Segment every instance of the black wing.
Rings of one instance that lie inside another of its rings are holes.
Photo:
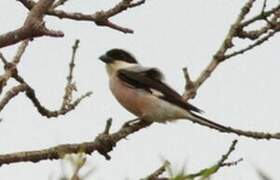
[[[162,99],[163,99],[170,103],[174,104],[184,109],[200,113],[202,110],[188,103],[183,101],[182,97],[178,93],[161,81],[162,77],[162,75],[160,71],[159,71],[155,68],[149,68],[151,69],[147,69],[144,71],[135,71],[127,69],[123,69],[118,71],[118,77],[133,87],[143,89],[152,94],[154,92],[152,91],[157,91],[161,93],[163,95],[158,97]]]

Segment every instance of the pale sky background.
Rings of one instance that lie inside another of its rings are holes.
[[[37,39],[31,42],[18,68],[20,73],[35,90],[38,97],[44,106],[50,109],[59,109],[63,95],[72,44],[77,37],[81,40],[80,46],[77,56],[75,74],[79,95],[92,89],[93,95],[81,103],[74,111],[55,119],[47,119],[39,114],[28,99],[23,95],[16,97],[5,108],[0,115],[3,120],[0,124],[0,154],[31,150],[36,150],[66,143],[75,143],[93,140],[104,128],[106,119],[113,117],[113,131],[118,129],[126,121],[134,117],[119,105],[108,90],[107,76],[104,69],[104,65],[97,58],[108,49],[117,47],[126,49],[133,53],[143,65],[159,67],[164,73],[170,85],[180,92],[183,92],[184,80],[181,69],[187,65],[192,77],[197,77],[210,61],[212,56],[220,45],[230,25],[235,19],[244,1],[240,0],[195,0],[191,1],[177,0],[147,0],[145,5],[125,12],[111,19],[121,25],[134,29],[134,34],[125,34],[106,28],[96,26],[92,23],[86,22],[77,22],[50,17],[46,18],[47,26],[52,28],[61,30],[65,33],[65,37],[56,39],[46,37]],[[97,168],[90,179],[106,180],[117,179],[138,179],[146,176],[162,164],[162,158],[168,159],[175,167],[180,168],[185,164],[188,171],[193,172],[213,165],[227,150],[233,139],[238,138],[239,142],[234,153],[230,156],[230,160],[236,160],[242,157],[244,161],[234,167],[221,169],[212,179],[217,180],[239,180],[258,179],[254,168],[260,168],[268,174],[275,180],[279,179],[280,141],[274,140],[269,141],[261,140],[257,141],[229,134],[224,134],[189,122],[182,121],[170,124],[155,124],[128,137],[128,141],[123,139],[111,153],[112,161],[106,161],[103,156],[96,153],[88,157],[88,165],[83,172],[92,167]],[[280,132],[279,111],[280,104],[279,97],[280,87],[279,34],[268,42],[244,55],[233,58],[223,64],[214,72],[212,76],[199,90],[198,95],[192,103],[206,111],[204,115],[220,123],[247,130],[254,130],[276,132]],[[35,179],[45,180],[51,177],[56,180],[61,174],[61,166],[60,161],[42,161],[36,164],[30,163],[18,163],[10,165],[5,165],[0,168],[0,180]],[[1,0],[0,34],[21,26],[28,11],[17,1]],[[90,13],[111,7],[118,1],[114,0],[110,1],[94,0],[83,1],[71,0],[64,8],[70,11],[78,11]],[[0,50],[9,58],[13,56],[17,46],[13,46]],[[261,0],[259,6],[255,7],[255,11],[260,11]],[[8,88],[16,83],[10,80]],[[277,0],[271,0],[271,4],[277,4]]]

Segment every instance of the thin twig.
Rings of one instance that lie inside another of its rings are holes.
[[[0,58],[4,65],[5,65],[9,62],[7,60],[1,52],[0,53]]]
[[[73,84],[73,72],[75,65],[76,53],[79,46],[79,40],[76,40],[73,46],[72,47],[72,55],[71,60],[69,64],[69,73],[67,77],[67,83],[65,87],[65,93],[64,95],[62,104],[61,109],[65,109],[66,108],[71,104],[72,100],[73,91],[76,90],[77,90],[75,84],[74,82]]]
[[[55,2],[52,7],[54,9],[60,6],[65,4],[68,0],[59,0]]]
[[[24,40],[20,45],[18,48],[17,52],[12,61],[14,64],[18,64],[19,63],[22,56],[25,51],[26,47],[28,46],[29,40]]]
[[[22,84],[15,86],[8,91],[6,93],[0,102],[0,113],[6,105],[7,105],[10,100],[16,96],[21,92],[24,92],[25,91],[27,87],[26,84]]]
[[[184,98],[182,99],[186,99],[188,97],[193,97],[197,94],[195,94],[196,92],[194,88],[194,84],[190,77],[187,67],[186,67],[182,69],[184,70],[183,71],[186,83],[185,81],[185,89],[184,93],[182,97]]]
[[[128,6],[131,8],[142,5],[143,4],[147,1],[145,0],[140,0],[134,3],[132,3]]]
[[[221,159],[213,166],[209,168],[203,169],[196,173],[190,174],[185,176],[186,179],[193,179],[197,177],[202,177],[206,175],[208,177],[213,174],[217,172],[220,168],[226,166],[225,163],[225,162],[229,157],[231,153],[235,150],[235,147],[237,143],[237,140],[234,140],[229,148],[228,152],[226,154],[222,155]],[[240,160],[239,161],[235,161],[235,163],[229,163],[226,165],[236,165]]]
[[[13,63],[11,63],[7,62],[4,67],[5,72],[4,74],[0,76],[0,95],[3,89],[7,84],[8,80],[13,76],[17,74],[17,72],[16,65]]]
[[[271,38],[272,37],[278,32],[280,31],[280,28],[277,29],[279,30],[272,31],[268,33],[268,34],[256,41],[252,44],[251,44],[244,48],[240,50],[236,51],[233,52],[224,56],[224,59],[228,59],[234,56],[236,56],[244,53],[254,48],[255,47],[260,45]]]
[[[245,4],[241,9],[241,11],[236,20],[231,26],[231,27],[226,36],[221,46],[218,50],[213,57],[213,58],[210,63],[202,72],[199,76],[194,82],[194,89],[196,92],[198,88],[209,78],[212,73],[224,59],[224,56],[228,49],[232,48],[233,46],[232,40],[238,31],[240,26],[241,22],[249,12],[255,0],[248,0]],[[193,96],[188,96],[190,97],[186,97],[186,99],[190,99],[195,97]]]
[[[91,96],[92,92],[88,92],[81,96],[73,102],[67,106],[67,108],[56,110],[53,111],[49,110],[42,105],[36,96],[34,89],[29,86],[28,87],[26,90],[26,96],[31,100],[33,104],[41,115],[46,117],[48,118],[57,117],[61,115],[64,115],[69,112],[75,109],[79,104],[82,100],[90,96]]]
[[[154,180],[158,179],[158,177],[166,171],[166,167],[170,165],[170,162],[166,161],[165,161],[162,166],[157,169],[151,174],[145,178],[141,180]]]
[[[280,4],[270,10],[266,11],[264,11],[261,13],[247,20],[242,22],[240,25],[241,28],[243,28],[250,25],[255,22],[259,20],[263,20],[263,19],[268,17],[270,16],[279,10],[280,10]]]

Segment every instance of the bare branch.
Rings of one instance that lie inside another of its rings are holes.
[[[128,6],[131,8],[142,5],[143,4],[147,1],[145,0],[139,0],[138,2],[132,3]]]
[[[33,104],[41,115],[49,118],[53,117],[57,117],[61,115],[64,115],[69,112],[73,110],[78,106],[81,101],[87,97],[89,97],[92,93],[93,92],[88,92],[80,97],[70,104],[65,108],[53,111],[49,110],[42,105],[36,96],[34,89],[32,89],[29,85],[26,90],[26,96],[31,100]]]
[[[252,49],[257,46],[261,45],[263,43],[268,40],[278,32],[280,31],[280,28],[277,29],[279,30],[272,31],[270,32],[266,35],[260,39],[256,41],[252,44],[251,44],[246,47],[242,49],[231,53],[224,56],[224,59],[228,59],[234,56],[236,56],[244,53]]]
[[[123,127],[116,132],[112,134],[101,134],[96,137],[94,141],[81,143],[77,144],[65,144],[56,146],[51,148],[35,151],[30,151],[20,152],[8,154],[0,155],[0,166],[4,164],[8,164],[22,162],[38,162],[42,160],[55,160],[63,158],[66,154],[79,153],[83,152],[87,154],[90,154],[96,151],[103,155],[106,159],[110,160],[110,156],[106,153],[111,152],[115,144],[129,135],[142,129],[150,125],[151,124],[141,121],[130,126]]]
[[[6,93],[4,97],[0,102],[0,112],[1,112],[3,108],[7,105],[9,101],[20,93],[20,92],[24,92],[25,91],[27,87],[26,84],[21,84],[16,86],[15,86],[8,91]]]
[[[231,27],[224,40],[221,46],[218,50],[213,57],[213,58],[209,65],[205,68],[200,75],[194,82],[194,89],[196,92],[198,88],[209,78],[212,73],[217,67],[224,59],[224,55],[227,51],[229,49],[234,46],[233,45],[232,40],[238,31],[242,20],[243,20],[250,10],[255,0],[248,0],[248,2],[242,7],[241,11],[236,20]],[[186,97],[186,99],[194,98],[194,96],[189,96],[191,97]]]
[[[68,19],[79,21],[85,21],[96,22],[94,23],[100,26],[104,26],[109,27],[122,32],[125,33],[132,33],[134,32],[130,29],[122,27],[109,21],[109,18],[118,14],[128,9],[129,8],[133,8],[141,5],[146,1],[141,1],[134,3],[133,4],[133,0],[122,0],[121,2],[117,4],[112,8],[108,10],[104,11],[99,11],[93,14],[85,14],[77,12],[66,12],[61,10],[49,9],[46,14],[57,17],[61,19],[65,18]],[[30,10],[31,10],[33,6],[35,6],[36,3],[32,0],[27,1],[25,0],[20,0],[20,1],[24,6]]]
[[[22,56],[25,51],[26,47],[28,46],[29,40],[24,40],[19,47],[16,54],[13,59],[12,61],[14,64],[18,64],[19,63]]]
[[[26,47],[28,44],[28,40],[26,40],[20,45],[16,54],[13,60],[13,63],[8,63],[5,67],[5,74],[1,76],[0,77],[0,88],[4,89],[3,88],[6,84],[7,80],[12,77],[17,81],[20,83],[25,85],[25,92],[26,96],[30,99],[37,110],[42,116],[45,116],[49,118],[64,115],[69,112],[73,110],[78,106],[81,101],[92,94],[92,92],[88,92],[78,98],[74,101],[72,101],[72,96],[73,86],[74,86],[72,82],[74,65],[75,56],[76,50],[77,50],[79,41],[76,41],[75,45],[73,47],[73,53],[70,64],[69,73],[68,77],[67,78],[67,84],[65,90],[65,94],[64,96],[62,105],[60,109],[58,110],[53,111],[49,110],[42,105],[38,99],[35,93],[35,90],[29,85],[25,81],[22,77],[18,75],[16,67],[17,63],[19,63],[21,57],[24,52]]]
[[[183,99],[186,99],[188,97],[194,97],[196,94],[196,92],[194,88],[194,84],[190,77],[189,73],[187,68],[185,68],[187,67],[183,68],[183,71],[186,83],[185,81],[185,90],[183,95]]]
[[[129,135],[147,127],[152,124],[149,122],[143,121],[139,121],[128,126],[124,126],[116,132],[111,134],[107,133],[109,130],[108,125],[106,125],[105,131],[96,137],[94,141],[81,143],[77,144],[67,144],[61,145],[46,149],[35,151],[20,152],[16,153],[0,155],[0,165],[13,163],[30,161],[31,162],[36,162],[49,159],[50,160],[63,158],[64,155],[74,153],[83,152],[87,154],[91,154],[92,152],[97,151],[102,155],[108,160],[111,158],[108,154],[119,141],[126,138]],[[229,127],[227,128],[231,131],[223,133],[234,133],[238,135],[258,139],[280,139],[280,133],[276,133],[274,134],[258,132],[249,131],[245,131]],[[232,152],[234,148],[231,148],[228,154]],[[223,158],[220,162],[224,162]],[[232,147],[235,147],[235,142],[234,144]]]
[[[53,31],[46,28],[44,22],[43,23],[43,18],[45,14],[54,1],[55,0],[40,0],[32,9],[26,19],[23,26],[13,31],[0,35],[0,48],[3,47],[14,44],[20,41],[31,38],[43,36],[45,35],[55,37],[61,37],[65,34],[59,31]],[[26,0],[19,0],[20,2],[24,2]]]
[[[6,85],[8,80],[17,73],[16,65],[13,63],[6,63],[5,67],[4,65],[5,72],[4,74],[0,76],[0,95],[3,89]]]
[[[71,60],[69,64],[69,75],[67,77],[67,83],[65,87],[65,93],[64,95],[62,104],[61,109],[63,109],[67,108],[67,106],[71,104],[72,100],[72,95],[74,90],[77,90],[75,84],[74,82],[73,84],[73,72],[75,65],[75,58],[77,50],[79,46],[79,40],[76,40],[73,46],[72,47],[72,55]]]
[[[264,11],[248,20],[244,21],[239,25],[243,28],[252,24],[253,23],[254,23],[259,20],[263,20],[263,19],[268,17],[270,16],[279,10],[280,10],[280,3],[279,5],[275,7],[270,10],[266,11]]]
[[[8,62],[2,53],[0,51],[0,58],[4,65],[6,65]]]
[[[17,52],[12,62],[13,63],[9,63],[0,52],[0,56],[2,56],[2,58],[1,58],[5,66],[4,67],[5,72],[4,74],[0,76],[0,95],[5,85],[6,87],[7,82],[11,77],[16,75],[17,73],[17,67],[16,67],[20,60],[28,44],[28,40],[24,40],[18,48]]]
[[[68,0],[59,0],[55,2],[52,7],[54,9],[60,6],[65,4]]]

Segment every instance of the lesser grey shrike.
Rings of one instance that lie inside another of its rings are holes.
[[[122,106],[142,120],[150,122],[158,122],[163,123],[181,119],[187,119],[205,126],[222,131],[228,131],[227,127],[224,126],[209,120],[197,114],[203,112],[198,108],[186,102],[178,93],[165,83],[163,74],[156,68],[144,67],[139,64],[134,56],[125,50],[119,49],[111,49],[99,58],[102,62],[106,63],[106,69],[109,76],[109,84],[111,92]]]

